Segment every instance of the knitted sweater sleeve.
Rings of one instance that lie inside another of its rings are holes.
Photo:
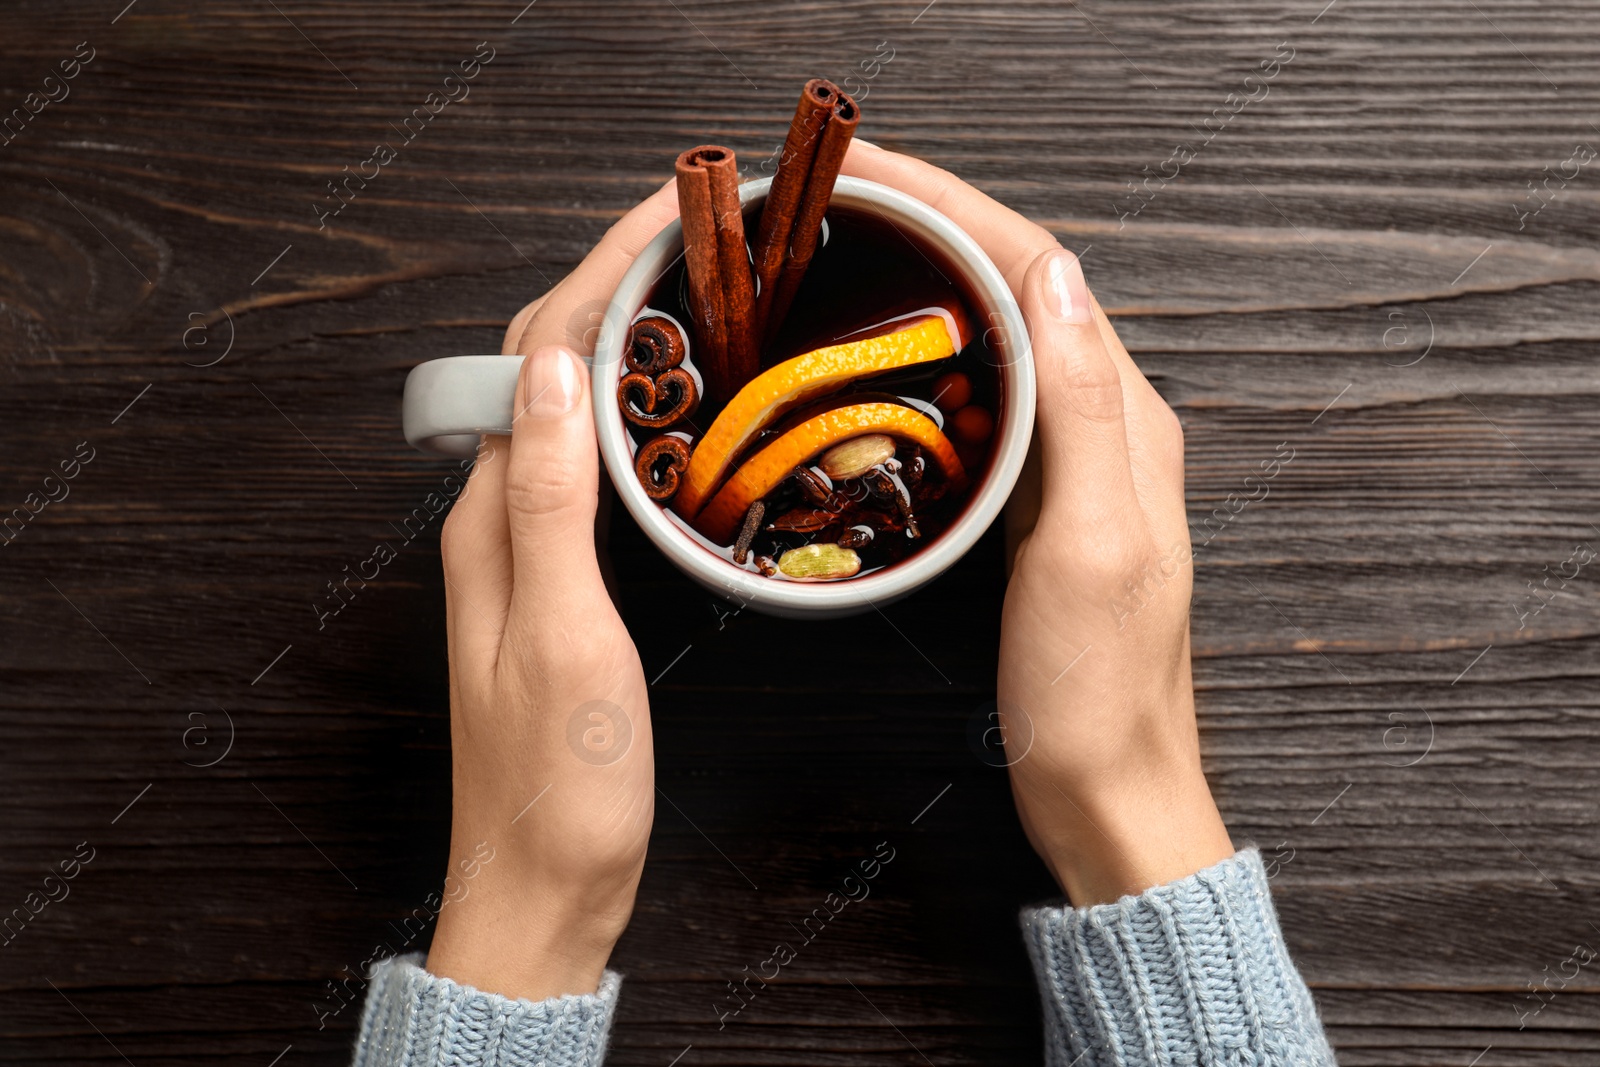
[[[386,960],[373,968],[352,1067],[598,1067],[602,1063],[621,977],[607,970],[597,993],[553,998],[535,1003],[487,993],[423,971],[420,954]]]
[[[1287,955],[1258,852],[1249,849],[1195,875],[1118,902],[1084,909],[1041,907],[1023,912],[1023,932],[1041,984],[1047,1025],[1046,1062],[1056,1067],[1336,1067],[1308,990]],[[380,962],[372,972],[353,1067],[534,1067],[600,1067],[620,984],[620,976],[607,972],[597,993],[532,1002],[486,993],[424,972],[418,955]]]
[[[1247,850],[1189,877],[1113,903],[1086,908],[1042,907],[1023,911],[1023,933],[1038,976],[1045,1008],[1047,1063],[1052,1067],[1332,1067],[1335,1063],[1308,990],[1287,953],[1258,851]]]

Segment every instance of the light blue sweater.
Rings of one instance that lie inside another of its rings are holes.
[[[1110,904],[1082,909],[1039,907],[1022,913],[1023,933],[1040,982],[1044,1005],[1047,1064],[1058,1067],[1335,1067],[1309,992],[1287,954],[1258,852],[1249,850],[1189,877]],[[374,968],[354,1060],[355,1067],[597,1067],[602,1063],[621,978],[608,971],[597,993],[533,1002],[484,993],[426,973],[415,956],[382,962]]]

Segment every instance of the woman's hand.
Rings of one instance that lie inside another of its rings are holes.
[[[524,354],[511,437],[485,437],[467,487],[444,526],[442,550],[447,598],[454,798],[450,869],[427,969],[484,991],[534,1000],[595,991],[610,953],[630,917],[653,816],[653,759],[646,686],[636,649],[610,600],[598,564],[594,537],[599,471],[586,365],[578,357],[592,357],[592,328],[629,263],[678,210],[670,185],[623,217],[571,275],[516,316],[505,337],[504,352]]]
[[[1188,619],[1192,566],[1183,491],[1183,435],[1177,418],[1136,367],[1086,287],[1081,266],[1049,233],[948,174],[921,162],[868,146],[851,152],[844,171],[899,188],[939,209],[979,241],[1010,283],[1029,325],[1038,385],[1037,450],[1006,514],[1016,553],[1003,613],[998,702],[1016,804],[1027,835],[1076,906],[1105,902],[1192,874],[1234,853],[1201,770],[1191,677]]]

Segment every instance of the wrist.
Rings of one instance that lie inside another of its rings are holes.
[[[1067,897],[1078,908],[1109,902],[1190,876],[1232,855],[1236,852],[1202,774],[1197,770],[1179,775],[1130,776],[1109,787],[1095,790],[1046,789],[1040,818],[1033,819],[1036,847]]]
[[[510,879],[512,885],[482,885],[442,908],[427,962],[428,972],[486,992],[533,1001],[568,995],[596,993],[608,959],[632,912],[633,885],[622,891],[575,891],[574,887],[541,886],[531,879]]]

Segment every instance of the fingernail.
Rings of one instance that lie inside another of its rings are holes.
[[[878,145],[859,137],[854,137],[851,142],[874,150],[882,150]]]
[[[519,385],[518,410],[520,414],[542,419],[559,417],[573,410],[581,396],[583,367],[577,356],[563,346],[549,345],[537,349],[527,357]]]
[[[1063,248],[1051,254],[1045,266],[1044,281],[1044,293],[1048,309],[1061,323],[1082,324],[1091,322],[1092,316],[1089,294],[1078,256]]]

